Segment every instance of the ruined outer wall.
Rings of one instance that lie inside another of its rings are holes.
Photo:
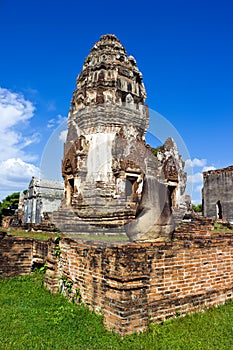
[[[46,241],[39,240],[30,238],[11,236],[4,233],[0,233],[0,277],[9,277],[22,275],[30,273],[34,264],[37,263],[44,263],[46,260],[48,250]]]
[[[203,207],[204,209],[203,214],[207,217],[216,218],[216,203],[220,200],[222,207],[223,217],[233,222],[233,166],[229,166],[231,167],[221,169],[208,171],[203,173],[204,186],[203,187],[203,195],[204,203]]]
[[[80,293],[83,301],[92,309],[101,311],[104,316],[104,322],[108,329],[112,329],[123,335],[145,330],[148,325],[148,318],[153,321],[157,321],[196,310],[222,303],[233,298],[233,245],[232,236],[206,235],[194,238],[189,234],[182,233],[173,243],[136,243],[122,243],[106,244],[95,242],[76,241],[66,238],[60,241],[59,246],[50,241],[45,285],[52,291],[57,292],[62,281],[73,281],[72,292],[67,294],[70,298]],[[54,251],[59,251],[61,256],[55,255]]]
[[[222,303],[229,299],[233,299],[233,242],[231,233],[222,235],[211,233],[207,230],[187,232],[180,230],[173,243],[113,243],[75,241],[68,238],[62,239],[59,244],[28,238],[9,236],[3,233],[0,234],[0,277],[16,276],[26,274],[30,272],[34,263],[42,263],[47,259],[47,268],[45,284],[51,291],[56,292],[62,287],[69,297],[78,302],[80,293],[83,301],[92,309],[103,312],[104,322],[108,329],[112,329],[123,335],[145,330],[148,325],[148,320],[157,321],[203,308]],[[73,281],[71,294],[66,287],[66,281]]]

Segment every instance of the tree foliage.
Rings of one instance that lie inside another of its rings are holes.
[[[192,204],[192,208],[194,212],[198,212],[198,213],[202,212],[202,204],[200,204],[196,205]]]
[[[160,146],[156,148],[152,148],[152,152],[154,156],[157,156],[158,152],[160,152],[163,148],[163,146]]]
[[[10,195],[9,195],[1,202],[0,203],[0,224],[5,216],[9,216],[13,215],[15,211],[18,207],[20,192],[15,192]]]

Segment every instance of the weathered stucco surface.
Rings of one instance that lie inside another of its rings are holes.
[[[64,192],[64,186],[62,182],[52,180],[42,179],[32,177],[29,186],[27,193],[20,198],[20,203],[19,208],[23,213],[23,223],[41,223],[49,217],[53,211],[58,210],[62,200]]]
[[[79,233],[90,234],[102,233],[107,234],[127,234],[131,240],[141,240],[168,239],[173,231],[175,223],[180,220],[184,211],[184,202],[183,197],[186,181],[186,176],[183,169],[184,165],[173,140],[169,138],[156,155],[151,147],[145,143],[145,135],[149,122],[148,108],[144,104],[146,97],[146,93],[141,74],[133,57],[127,55],[125,49],[115,35],[109,34],[101,37],[91,50],[84,63],[83,68],[77,79],[77,87],[73,94],[72,102],[68,120],[68,133],[64,149],[64,155],[62,169],[65,187],[65,197],[60,210],[53,215],[53,220],[62,232],[70,235]]]

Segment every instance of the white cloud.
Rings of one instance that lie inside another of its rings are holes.
[[[193,185],[192,200],[193,204],[197,204],[201,203],[202,199],[203,178],[203,172],[205,171],[217,169],[213,166],[207,166],[206,163],[207,163],[206,159],[201,159],[193,158],[195,159],[186,161],[186,165],[194,167],[198,167],[202,168],[201,171],[196,172],[191,175],[188,176],[188,182]]]
[[[67,121],[67,118],[59,114],[58,114],[56,118],[53,118],[48,121],[47,128],[52,128],[56,127],[60,125],[66,121]]]
[[[0,87],[0,137],[1,141],[0,146],[0,184],[1,192],[3,193],[15,191],[23,189],[28,186],[29,179],[38,173],[38,168],[29,162],[31,162],[36,159],[36,155],[30,154],[26,148],[35,143],[39,142],[40,136],[38,133],[34,133],[28,134],[30,122],[34,115],[35,111],[35,107],[31,101],[25,99],[25,97],[20,93],[13,92],[7,89]]]
[[[36,133],[32,134],[32,135],[28,137],[24,137],[24,139],[21,145],[22,148],[28,147],[28,146],[39,142],[40,140],[40,135],[39,133]]]
[[[47,126],[47,128],[53,128],[56,124],[56,120],[53,118],[49,120]]]
[[[68,131],[69,130],[65,130],[61,131],[59,135],[59,139],[61,142],[65,142],[66,140],[67,135]]]
[[[0,88],[0,118],[1,116],[0,130],[2,131],[6,130],[19,123],[25,122],[31,118],[34,114],[35,108],[31,102],[26,100],[22,94],[14,93],[4,88]]]
[[[198,172],[192,175],[189,175],[188,178],[188,182],[190,182],[194,184],[195,183],[201,183],[203,179],[203,176],[201,172]]]
[[[203,182],[203,176],[201,172],[198,172],[188,176],[187,180],[190,185],[192,188],[192,203],[196,205],[200,203],[201,203],[202,199],[201,190],[202,190]]]
[[[202,201],[199,199],[192,199],[192,204],[197,205],[201,203]]]
[[[202,183],[201,185],[199,185],[195,186],[194,190],[197,192],[201,192],[203,187]]]
[[[193,160],[189,159],[187,159],[185,163],[187,165],[185,166],[196,167],[202,167],[206,165],[207,161],[206,159],[202,159],[194,158]]]
[[[211,170],[213,170],[217,169],[213,166],[207,166],[203,168],[203,172]]]
[[[10,193],[14,191],[21,191],[27,188],[30,180],[32,176],[36,176],[36,177],[40,175],[40,169],[34,165],[29,163],[25,162],[19,158],[11,158],[0,162],[0,191],[5,193],[6,192]]]
[[[4,178],[8,181],[13,181],[17,180],[21,183],[25,181],[26,178],[27,182],[32,176],[39,176],[39,172],[40,172],[39,168],[32,164],[24,162],[19,158],[11,158],[7,160],[0,162],[0,176],[4,176]]]
[[[30,135],[25,135],[25,131],[20,131],[23,127],[27,126],[33,116],[34,116],[35,108],[31,101],[26,100],[22,94],[13,92],[9,90],[4,88],[0,88],[0,137],[1,141],[0,146],[0,161],[5,160],[9,158],[18,157],[29,161],[33,158],[34,159],[35,157],[30,156],[26,153],[24,149],[28,146],[39,141],[40,135],[37,133],[33,133]]]

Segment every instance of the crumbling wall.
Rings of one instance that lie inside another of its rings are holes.
[[[11,225],[13,218],[13,216],[5,216],[2,220],[2,226],[3,228],[7,228]]]
[[[211,228],[211,220],[205,219],[203,227],[200,218],[191,222],[190,231],[186,223],[177,229],[175,238],[173,242],[133,243],[110,243],[67,239],[45,241],[29,238],[9,236],[4,233],[0,233],[0,276],[5,277],[23,275],[31,272],[33,265],[46,262],[47,266],[45,281],[47,288],[53,292],[62,291],[69,299],[78,303],[82,301],[91,309],[103,313],[105,326],[109,329],[113,329],[121,335],[125,335],[146,330],[149,320],[153,322],[162,320],[223,303],[229,299],[233,299],[233,242],[231,233],[212,233]]]
[[[233,189],[233,166],[231,166],[226,168],[208,171],[203,173],[203,183],[204,181],[203,190],[203,215],[211,218],[222,219],[226,219],[233,222],[233,199],[232,195]]]
[[[45,263],[47,255],[48,250],[46,241],[30,238],[12,236],[2,232],[0,235],[0,277],[9,277],[23,275],[30,273],[32,269],[35,264],[41,264]]]
[[[232,235],[224,236],[208,231],[209,222],[205,222],[207,227],[198,234],[193,227],[193,234],[181,230],[174,242],[132,243],[108,243],[77,241],[68,238],[62,239],[57,245],[50,240],[45,284],[53,293],[61,290],[70,298],[78,302],[81,300],[92,309],[102,312],[107,329],[113,329],[122,335],[143,331],[147,329],[149,320],[158,321],[222,303],[233,298],[233,246]]]

